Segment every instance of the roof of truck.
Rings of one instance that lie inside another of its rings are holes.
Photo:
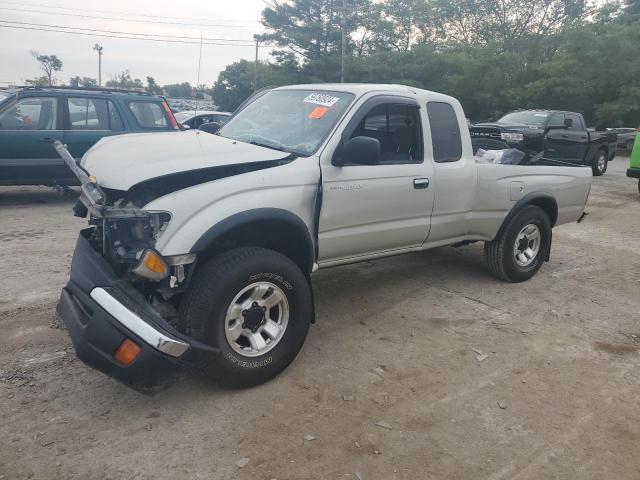
[[[410,86],[395,84],[378,84],[356,83],[322,83],[318,84],[310,84],[290,85],[276,88],[273,90],[296,90],[300,89],[311,90],[318,90],[343,92],[352,93],[358,96],[372,92],[380,92],[399,93],[427,97],[433,100],[457,101],[453,97],[443,94]]]

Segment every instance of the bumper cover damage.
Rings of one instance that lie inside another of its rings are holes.
[[[100,254],[93,249],[88,239],[91,228],[81,231],[74,253],[69,281],[62,291],[57,310],[66,325],[77,355],[84,363],[103,372],[140,391],[147,392],[168,386],[177,380],[183,368],[204,368],[215,359],[220,351],[196,341],[180,333],[158,314],[136,289],[117,277],[109,265]],[[136,359],[130,365],[123,365],[114,358],[114,353],[126,338],[132,340],[142,349]]]

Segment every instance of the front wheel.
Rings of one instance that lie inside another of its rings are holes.
[[[608,164],[608,155],[606,151],[601,149],[597,153],[592,166],[593,176],[602,176],[606,172]]]
[[[547,257],[551,244],[551,227],[547,212],[536,206],[530,205],[525,207],[510,219],[494,240],[490,242],[485,242],[485,257],[489,271],[496,277],[509,282],[521,282],[530,279],[541,267]]]
[[[280,253],[262,248],[250,247],[229,250],[211,259],[198,270],[180,307],[180,324],[182,331],[195,339],[219,349],[221,353],[212,364],[206,367],[205,374],[223,385],[235,387],[246,387],[263,383],[277,375],[291,363],[304,343],[312,317],[312,304],[311,289],[306,277],[294,262]]]

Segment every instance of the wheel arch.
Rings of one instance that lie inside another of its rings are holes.
[[[277,251],[288,257],[297,264],[306,275],[311,272],[315,261],[315,247],[308,227],[300,217],[286,210],[275,208],[257,208],[237,213],[217,223],[208,229],[195,243],[191,249],[192,253],[203,253],[208,257],[233,247],[246,246],[262,247]]]
[[[530,205],[536,206],[542,209],[548,215],[551,228],[556,224],[558,216],[558,207],[556,199],[550,193],[538,192],[536,193],[529,193],[516,202],[505,217],[495,238],[499,237],[510,220],[524,208]]]

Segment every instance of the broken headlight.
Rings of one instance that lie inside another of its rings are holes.
[[[104,253],[113,260],[120,263],[137,263],[143,251],[153,247],[157,239],[170,222],[171,216],[165,212],[151,212],[141,211],[139,215],[105,217],[104,222]]]

